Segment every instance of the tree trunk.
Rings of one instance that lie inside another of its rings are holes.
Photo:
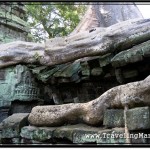
[[[75,34],[79,32],[84,31],[91,30],[96,27],[108,27],[114,24],[127,20],[131,19],[140,18],[142,19],[143,17],[137,6],[132,2],[128,3],[122,2],[95,2],[88,6],[88,8],[83,18],[78,25],[70,35]]]

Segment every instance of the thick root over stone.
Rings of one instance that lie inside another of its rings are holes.
[[[141,103],[146,105],[150,105],[150,76],[149,76],[144,80],[130,83],[123,85],[118,86],[111,89],[107,91],[99,97],[96,99],[86,103],[75,103],[59,105],[43,106],[37,106],[33,108],[28,118],[30,124],[37,126],[59,126],[65,124],[75,124],[80,122],[91,125],[95,126],[101,124],[103,119],[103,113],[106,108],[122,108],[127,105],[130,107],[134,107],[137,104]]]

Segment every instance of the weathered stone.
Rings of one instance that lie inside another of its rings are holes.
[[[27,119],[28,115],[28,113],[15,113],[17,114],[12,114],[14,115],[10,116],[4,120],[2,122],[2,138],[18,138],[20,135],[20,131],[22,127],[28,125]]]
[[[79,130],[75,131],[73,137],[73,143],[77,143],[79,144],[86,143],[105,144],[118,144],[125,143],[125,141],[124,128],[105,129],[95,128],[91,127],[90,129],[86,128]]]
[[[0,130],[0,144],[2,144],[1,132]]]
[[[60,83],[73,82],[77,82],[79,78],[78,73],[79,72],[81,67],[80,68],[80,64],[79,62],[75,62],[73,63],[58,65],[54,67],[43,66],[37,67],[33,65],[28,65],[34,75],[40,80],[45,83],[46,82],[50,82],[54,79]]]
[[[95,76],[99,76],[102,75],[103,72],[102,68],[93,68],[91,71],[91,75]]]
[[[90,68],[87,61],[83,62],[81,64],[81,71],[83,76],[90,76]]]
[[[113,54],[109,53],[105,55],[100,57],[99,61],[100,65],[100,67],[103,67],[111,63],[111,59],[113,58]]]
[[[39,89],[38,84],[28,68],[26,66],[22,65],[16,65],[18,66],[13,66],[8,68],[2,69],[0,71],[0,92],[0,98],[1,96],[0,103],[0,107],[9,106],[10,106],[11,102],[11,101],[16,100],[26,101],[35,100],[40,100],[41,98],[40,91],[40,87]]]
[[[140,61],[144,60],[143,59],[143,55],[145,57],[149,57],[150,55],[150,47],[149,49],[150,40],[145,42],[144,42],[141,44],[137,45],[132,48],[121,52],[114,56],[111,61],[112,65],[112,66],[117,67],[124,66],[128,64],[133,63]]]
[[[112,128],[117,127],[124,127],[124,112],[123,111],[125,110],[121,109],[107,109],[104,113],[103,125],[105,125],[107,127],[114,127]]]
[[[21,133],[20,134],[22,138],[29,139],[35,141],[43,141],[51,139],[53,135],[53,133],[56,128],[50,127],[39,127],[29,126],[25,126],[27,127],[23,127],[21,130]]]
[[[21,143],[20,138],[12,138],[11,141],[12,139],[12,144],[20,144]]]
[[[120,69],[115,69],[115,74],[116,78],[119,83],[124,83],[124,77],[121,69],[119,68]]]
[[[93,128],[84,124],[77,124],[75,125],[70,125],[59,127],[54,131],[53,137],[56,138],[66,139],[73,142],[74,140],[74,135],[76,135],[76,132],[83,130]]]
[[[113,128],[111,134],[109,138],[111,144],[125,144],[126,142],[125,129],[123,128]]]
[[[138,76],[138,71],[134,69],[135,70],[127,70],[122,72],[125,79],[126,78],[130,78]]]
[[[103,129],[99,127],[99,128],[87,126],[88,127],[84,126],[86,127],[80,127],[76,130],[73,132],[73,143],[79,143],[77,144],[88,143],[97,143],[98,139],[99,141],[99,135],[100,137],[99,132],[100,130],[104,130]]]
[[[150,129],[150,108],[148,107],[141,107],[137,108],[129,109],[127,112],[127,126],[129,130],[139,130]]]
[[[24,145],[30,144],[37,145],[35,144],[39,145],[40,143],[40,145],[44,143],[43,142],[31,140],[29,139],[21,138],[21,144],[26,144]],[[45,144],[49,144],[51,143],[47,143]]]
[[[0,36],[0,43],[6,43],[14,41],[19,40],[25,41],[28,40],[27,33],[28,35],[29,29],[27,22],[23,19],[26,17],[26,11],[21,8],[21,5],[15,4],[16,10],[14,10],[13,5],[14,7],[14,3],[12,4],[8,3],[4,3],[4,5],[0,5],[0,23],[1,33],[2,39]]]
[[[81,67],[80,66],[80,62],[75,62],[73,63],[72,63],[68,65],[65,66],[62,70],[58,70],[54,75],[54,77],[67,77],[71,78],[73,75],[79,71]]]
[[[148,133],[146,132],[143,131],[145,130],[141,131],[131,131],[130,134],[131,143],[134,144],[146,144],[148,141],[148,135],[147,137]]]
[[[8,115],[9,107],[1,107],[0,110],[0,123],[5,119],[9,116]]]

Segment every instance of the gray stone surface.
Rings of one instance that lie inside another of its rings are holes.
[[[18,138],[20,135],[20,131],[22,127],[28,125],[27,119],[28,115],[28,113],[15,113],[17,114],[12,114],[14,115],[10,116],[4,120],[2,122],[2,138]]]
[[[40,94],[40,89],[33,75],[29,69],[29,68],[24,65],[15,65],[17,66],[12,66],[7,68],[1,69],[0,70],[0,98],[0,107],[8,106],[8,108],[11,104],[11,101],[17,100],[24,101],[36,100],[40,100],[41,95]]]
[[[93,68],[91,71],[91,75],[95,76],[99,76],[102,75],[103,71],[102,68],[98,67],[100,68],[96,67],[98,68]]]
[[[124,78],[130,78],[138,76],[138,72],[135,68],[134,70],[129,70],[123,71],[123,74]]]
[[[77,143],[79,144],[83,143],[87,143],[104,144],[118,144],[125,143],[124,128],[105,129],[95,128],[91,128],[87,130],[86,127],[85,129],[76,131],[73,136],[73,143]]]
[[[27,144],[40,145],[45,143],[39,141],[31,140],[25,138],[21,138],[21,144],[29,145]]]
[[[147,107],[142,107],[130,109],[127,112],[127,126],[129,130],[139,130],[150,129],[150,109],[147,105]]]
[[[131,143],[136,144],[144,144],[148,143],[148,138],[146,138],[146,137],[148,133],[146,131],[142,130],[143,131],[131,131],[130,133],[131,139]]]
[[[12,144],[18,145],[19,143],[20,145],[21,140],[20,142],[20,138],[12,138]]]
[[[29,139],[35,141],[44,141],[52,138],[53,133],[56,128],[50,127],[38,127],[30,126],[26,126],[21,129],[21,134],[20,134],[22,138]]]
[[[0,5],[0,29],[1,27],[0,36],[0,43],[6,43],[14,41],[19,40],[25,41],[29,39],[28,38],[27,36],[29,31],[29,28],[25,18],[26,18],[26,12],[23,4],[19,5],[18,3],[11,2],[13,3],[4,3]]]
[[[99,63],[100,63],[100,67],[102,67],[106,66],[111,63],[111,59],[113,58],[113,54],[109,53],[103,56],[100,56]]]
[[[122,109],[107,109],[104,114],[103,125],[105,125],[107,127],[124,127],[124,110]]]
[[[0,144],[2,144],[2,127],[0,123]]]
[[[36,144],[44,143],[51,144],[55,144],[59,143],[59,139],[63,143],[67,142],[77,144],[84,144],[88,143],[92,144],[107,144],[105,143],[112,144],[125,143],[124,132],[124,128],[120,128],[106,129],[99,127],[93,127],[83,124],[78,124],[74,125],[70,125],[53,128],[51,127],[41,127],[27,126],[22,128],[21,133],[21,143]]]
[[[90,76],[90,69],[89,65],[87,61],[83,62],[81,64],[82,75],[85,76]]]

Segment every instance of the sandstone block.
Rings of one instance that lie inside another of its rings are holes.
[[[103,71],[102,68],[100,68],[96,67],[98,68],[93,68],[91,71],[91,75],[95,76],[99,76],[102,75]]]
[[[149,129],[150,127],[150,108],[148,107],[136,107],[138,108],[129,109],[127,112],[127,126],[129,130],[138,130]]]
[[[103,56],[100,56],[99,62],[101,67],[107,66],[107,65],[111,63],[111,59],[113,58],[113,55],[109,53]]]
[[[56,128],[50,127],[38,127],[30,126],[26,126],[21,129],[21,133],[20,134],[22,138],[29,139],[35,141],[43,141],[51,139],[54,131]]]
[[[107,109],[104,114],[103,125],[105,125],[107,127],[124,127],[124,112],[123,111],[125,110],[121,109]]]
[[[10,116],[4,120],[2,122],[2,138],[18,138],[20,136],[20,132],[21,128],[27,125],[28,125],[27,119],[28,115],[28,113],[17,113],[15,114],[14,114]]]
[[[97,128],[92,127],[92,128],[87,130],[86,128],[83,130],[78,130],[74,132],[73,137],[73,143],[84,144],[82,143],[87,144],[87,143],[92,144],[92,143],[95,144],[116,144],[125,143],[124,128],[107,129]]]
[[[145,130],[141,131],[131,131],[130,133],[131,143],[136,144],[146,144],[148,142],[148,138],[147,137],[148,133],[146,132],[143,131]]]

